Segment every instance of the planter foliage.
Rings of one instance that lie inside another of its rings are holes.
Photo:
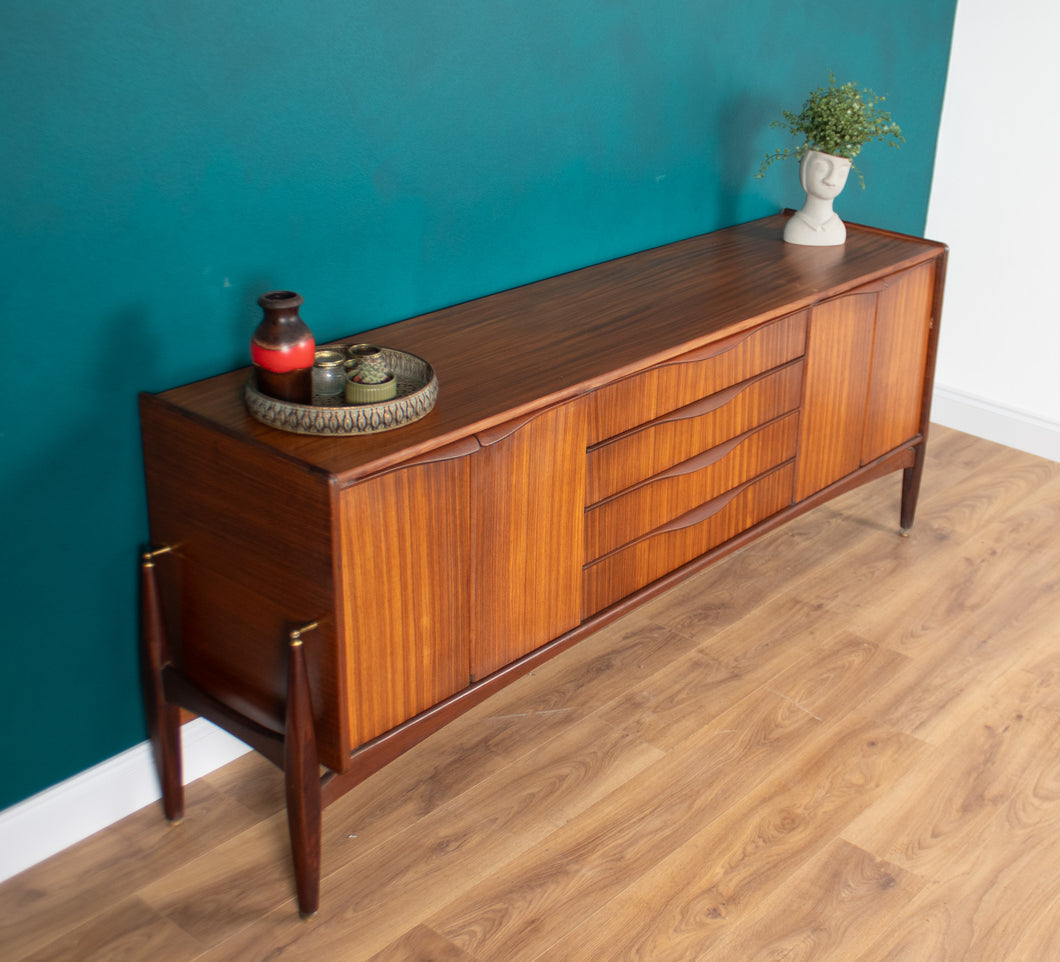
[[[761,179],[775,161],[791,158],[799,160],[811,149],[853,160],[865,145],[875,140],[881,140],[896,148],[905,142],[898,124],[893,121],[889,112],[878,107],[886,98],[853,82],[839,84],[831,71],[828,87],[820,87],[810,93],[800,112],[782,111],[783,120],[771,122],[771,127],[786,130],[794,137],[802,140],[794,147],[782,147],[766,156],[756,176]],[[861,173],[852,162],[852,169],[857,172],[863,190],[865,185]]]

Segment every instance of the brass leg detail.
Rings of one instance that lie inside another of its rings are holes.
[[[284,749],[284,765],[288,821],[295,871],[299,910],[301,918],[310,918],[316,914],[319,903],[322,811],[320,777],[312,714],[311,699],[301,633],[316,627],[314,623],[291,633],[288,663],[288,684]]]
[[[170,657],[165,637],[154,558],[170,549],[164,548],[143,553],[141,560],[141,651],[143,678],[143,690],[147,723],[154,756],[162,791],[164,814],[169,821],[179,824],[184,814],[179,708],[166,701],[163,689],[162,672]]]

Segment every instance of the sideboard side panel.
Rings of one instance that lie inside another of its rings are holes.
[[[321,762],[341,771],[349,749],[342,737],[342,695],[337,674],[335,596],[332,562],[330,489],[327,477],[235,440],[186,416],[149,394],[141,397],[141,423],[152,543],[174,549],[157,563],[169,643],[177,666],[192,683],[259,724],[282,731],[287,688],[286,675],[288,632],[314,620],[320,627],[304,639]]]

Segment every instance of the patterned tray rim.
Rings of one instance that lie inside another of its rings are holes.
[[[244,398],[248,411],[254,418],[270,427],[296,434],[323,436],[352,436],[378,433],[399,428],[423,418],[434,408],[439,390],[438,380],[431,365],[419,356],[383,346],[399,379],[399,391],[411,381],[412,389],[390,400],[362,405],[308,405],[285,401],[262,394],[256,389],[252,371],[245,385]]]

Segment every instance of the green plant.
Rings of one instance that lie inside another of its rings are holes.
[[[833,73],[829,71],[829,86],[812,91],[798,114],[783,110],[783,121],[773,121],[770,127],[788,130],[791,135],[802,140],[796,147],[781,147],[766,157],[755,177],[763,178],[772,162],[790,157],[799,160],[811,149],[853,160],[867,143],[881,139],[896,148],[905,142],[899,126],[892,120],[890,113],[878,108],[885,98],[853,82],[839,85]],[[852,163],[852,169],[857,171],[862,190],[865,186],[862,173]]]

